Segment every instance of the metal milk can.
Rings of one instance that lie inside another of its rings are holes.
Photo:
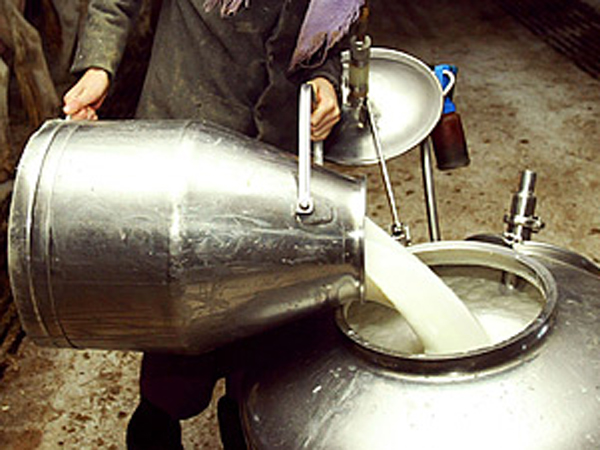
[[[167,121],[73,122],[49,121],[30,139],[19,165],[10,213],[9,234],[9,270],[14,297],[26,332],[37,344],[65,347],[113,349],[191,353],[202,352],[296,319],[316,310],[360,297],[363,275],[363,226],[366,204],[365,183],[316,167],[310,175],[310,189],[300,193],[310,200],[311,214],[299,214],[299,187],[309,180],[299,180],[298,160],[264,144],[207,123]]]

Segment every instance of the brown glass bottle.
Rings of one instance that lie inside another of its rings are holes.
[[[456,111],[445,114],[443,114],[439,122],[434,129],[431,135],[438,169],[443,170],[450,170],[467,166],[470,162],[467,145],[460,116]]]

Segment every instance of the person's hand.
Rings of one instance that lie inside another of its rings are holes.
[[[98,118],[96,111],[102,104],[107,94],[110,83],[108,74],[105,70],[97,68],[89,68],[80,79],[63,97],[64,104],[63,111],[67,116],[75,120],[80,120],[84,119],[91,120],[97,120]]]
[[[315,95],[315,101],[311,117],[311,139],[314,141],[322,141],[328,136],[334,126],[340,119],[340,110],[336,93],[332,84],[326,79],[322,77],[317,77],[308,82],[313,88]]]

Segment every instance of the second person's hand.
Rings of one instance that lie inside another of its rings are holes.
[[[315,95],[315,105],[311,117],[311,139],[314,141],[322,141],[328,136],[334,126],[340,119],[340,110],[335,89],[329,80],[323,77],[317,77],[308,82],[313,88]]]

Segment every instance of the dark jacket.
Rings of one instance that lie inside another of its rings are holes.
[[[206,119],[290,151],[296,151],[297,96],[299,84],[317,76],[323,76],[330,80],[338,90],[341,71],[338,48],[329,52],[327,59],[318,68],[289,70],[289,63],[309,0],[251,0],[249,8],[242,7],[235,16],[222,18],[216,9],[208,13],[204,11],[203,0],[163,0],[147,75],[137,112],[138,118],[165,119]],[[74,61],[73,71],[81,71],[91,67],[101,67],[114,75],[122,56],[131,19],[139,8],[140,0],[90,0],[87,24]]]

